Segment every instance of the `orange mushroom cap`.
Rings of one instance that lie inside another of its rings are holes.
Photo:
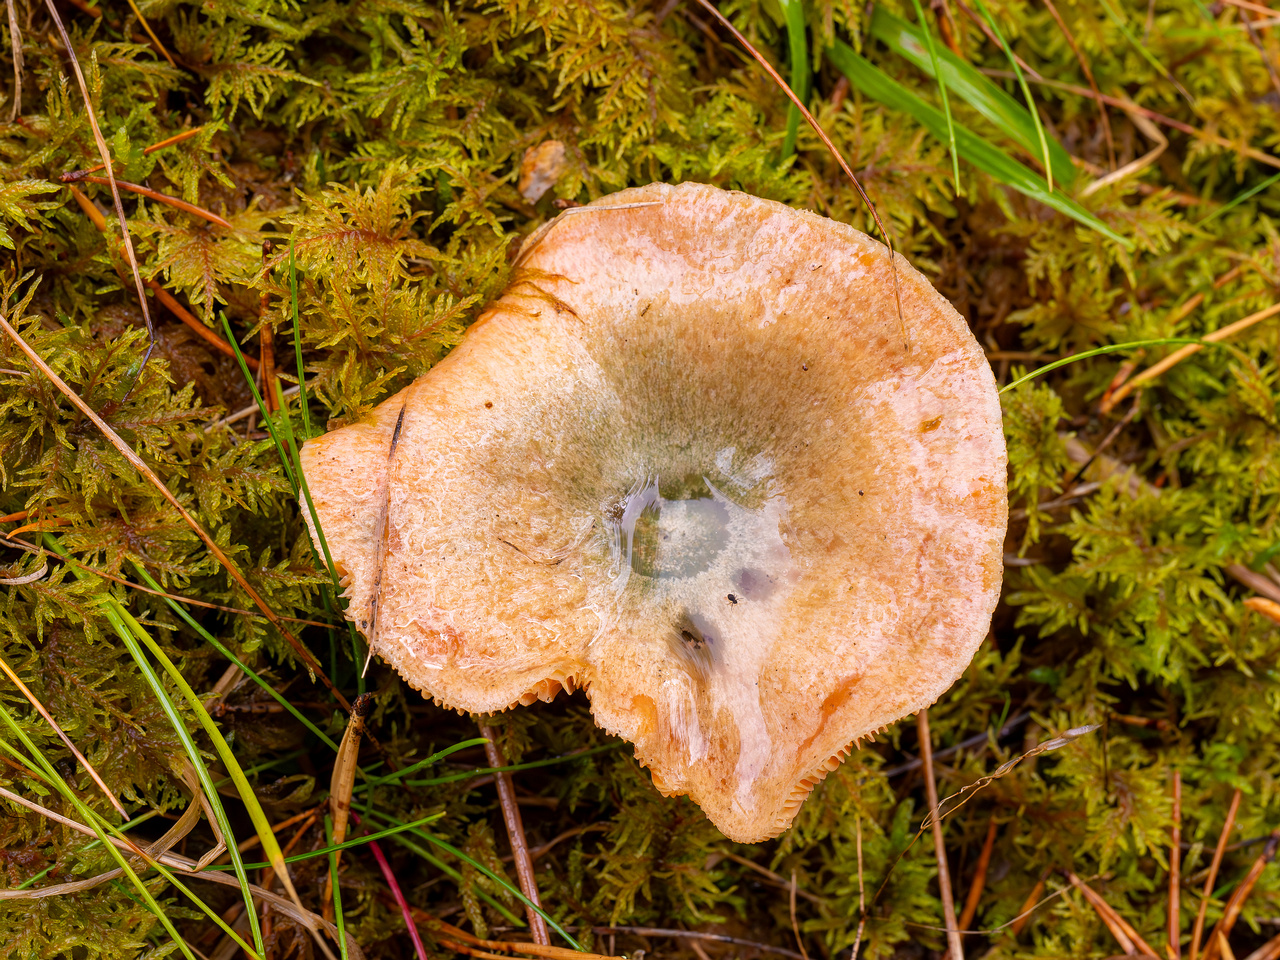
[[[788,826],[809,792],[859,739],[933,702],[960,676],[984,637],[1000,590],[1006,514],[1006,458],[996,386],[983,354],[962,318],[913,268],[896,258],[902,315],[896,309],[892,263],[885,247],[846,225],[763,200],[697,183],[626,190],[560,216],[527,241],[511,283],[447,359],[357,423],[305,444],[302,465],[356,624],[410,683],[447,706],[484,714],[582,686],[600,726],[632,742],[660,791],[691,796],[728,837],[745,843],[775,836]]]

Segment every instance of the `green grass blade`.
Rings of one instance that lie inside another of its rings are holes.
[[[447,852],[465,862],[509,892],[529,909],[541,915],[544,921],[570,944],[576,950],[582,951],[582,947],[563,927],[525,896],[522,891],[491,870],[448,842],[419,828],[406,830]],[[374,811],[369,816],[400,826],[404,826],[403,822],[393,817]]]
[[[45,756],[13,719],[7,710],[0,703],[0,718],[30,753],[28,764],[42,768],[47,780],[77,812],[82,822],[94,830],[97,838],[123,871],[140,896],[147,907],[157,918],[188,960],[196,960],[189,947],[179,935],[168,917],[124,856],[109,840],[107,835],[92,812],[65,783]],[[262,953],[260,948],[256,956],[261,957]]]
[[[199,780],[223,836],[239,882],[246,909],[255,915],[250,918],[251,930],[257,954],[263,955],[265,950],[247,875],[237,845],[234,832],[215,785],[201,754],[184,722],[138,643],[129,624],[133,619],[118,601],[108,593],[104,597],[101,608],[106,619],[124,643],[157,700],[183,746]],[[74,562],[56,537],[46,533],[44,540],[52,551],[70,563],[74,575],[81,579],[87,576]],[[227,747],[220,733],[214,742]],[[139,626],[138,631],[145,636],[145,631]],[[200,703],[200,712],[207,714]]]
[[[790,87],[802,103],[807,100],[810,75],[809,56],[806,38],[806,24],[801,0],[779,0],[784,17],[789,45],[790,67]],[[786,130],[781,155],[784,160],[793,154],[801,120],[800,109],[793,103],[789,107]]]
[[[293,465],[285,447],[267,410],[254,378],[248,367],[239,344],[231,328],[228,318],[224,313],[220,314],[226,339],[233,349],[244,379],[249,387],[265,426],[275,446],[295,498],[298,494],[298,482],[293,471]]]
[[[337,939],[342,960],[348,960],[349,955],[345,932],[345,919],[342,908],[338,869],[337,852],[331,849],[328,855],[329,869],[333,899],[335,924],[337,928]],[[326,814],[324,821],[324,826],[326,845],[333,847],[332,818]]]
[[[962,125],[954,127],[958,151],[965,160],[1002,183],[1092,229],[1128,250],[1133,250],[1132,242],[1121,236],[1074,201],[1058,191],[1047,191],[1045,180],[998,148],[984,140]],[[869,96],[890,107],[910,114],[941,142],[947,134],[945,119],[940,111],[901,86],[838,39],[828,50],[828,58],[855,86]]]
[[[320,856],[326,856],[353,848],[406,831],[413,830],[442,818],[445,814],[441,811],[410,823],[390,827],[375,833],[360,836],[339,844],[331,844],[323,848],[286,857],[284,862],[288,864],[300,862]],[[245,864],[247,869],[262,869],[273,865],[267,862]],[[207,869],[215,870],[226,869],[226,867],[215,866]]]
[[[613,743],[599,746],[567,755],[496,768],[480,768],[429,779],[404,781],[405,786],[414,788],[452,783],[474,777],[489,775],[501,772],[514,772],[566,763],[591,755],[620,748],[621,743]]]
[[[1223,215],[1280,180],[1280,173],[1277,173],[1239,195],[1217,210],[1207,215],[1197,222],[1196,226],[1201,226]]]
[[[239,668],[262,689],[270,695],[289,713],[336,753],[338,748],[337,744],[303,715],[268,683],[200,625],[180,603],[168,597],[164,597],[171,609],[206,642]],[[159,585],[140,564],[134,563],[135,569],[143,580],[153,589],[164,593]]]
[[[945,48],[936,48],[936,60],[929,49],[929,35],[877,5],[870,21],[869,31],[872,36],[917,67],[938,80],[941,86],[963,99],[998,130],[1029,153],[1042,152],[1036,122],[1026,108],[971,65]],[[1050,169],[1055,182],[1068,187],[1075,182],[1078,172],[1069,155],[1055,137],[1042,130],[1048,148]]]
[[[302,418],[302,429],[304,442],[312,437],[308,399],[306,389],[305,367],[303,361],[300,328],[300,315],[298,303],[298,292],[295,256],[295,239],[291,234],[289,246],[289,280],[291,300],[291,317],[293,325],[293,335],[299,392],[300,411]]]
[[[1195,338],[1161,338],[1159,339],[1143,340],[1103,346],[1056,360],[1018,378],[999,390],[1000,395],[1006,393],[1028,381],[1069,364],[1096,356],[1150,346],[1169,345],[1203,344],[1207,346],[1215,344]]]
[[[477,737],[460,742],[433,754],[405,768],[383,777],[370,779],[364,787],[378,786],[397,781],[423,768],[434,764],[458,751],[474,746],[489,742],[488,738],[482,737]]]
[[[1009,45],[1003,36],[995,19],[988,10],[983,0],[975,0],[976,5],[1000,44],[1013,69],[1024,96],[1028,113],[1034,125],[1043,160],[1048,190],[1053,191],[1053,172],[1046,135],[1035,106],[1035,102],[1020,66]]]
[[[227,770],[255,829],[270,864],[286,889],[296,899],[281,849],[267,817],[236,757],[201,700],[163,650],[137,621],[127,611],[121,610],[122,616],[138,640],[142,642],[156,659],[187,702],[211,741],[220,759]],[[228,841],[229,850],[234,841]]]
[[[946,80],[940,67],[937,49],[932,33],[929,29],[919,0],[911,0],[920,25],[920,31],[925,39],[930,59],[931,71],[938,84],[947,126],[948,143],[953,169],[953,179],[956,197],[961,196],[962,190],[959,175],[959,161],[955,137],[954,125],[950,105]]]
[[[401,833],[390,838],[437,869],[460,886],[463,882],[462,874],[454,868],[424,848],[410,840]],[[506,908],[503,904],[486,892],[478,888],[473,892],[482,900],[498,912],[515,927],[527,927],[527,922]]]

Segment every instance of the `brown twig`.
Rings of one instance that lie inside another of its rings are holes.
[[[1245,607],[1266,617],[1276,623],[1280,623],[1280,603],[1265,597],[1250,597],[1242,601]]]
[[[918,734],[927,800],[932,820],[935,854],[938,866],[938,881],[944,921],[947,930],[948,952],[950,960],[963,960],[963,949],[955,914],[936,784],[934,777],[931,738],[926,707],[917,713]]]
[[[1275,857],[1280,845],[1280,827],[1272,833],[1262,853],[1258,856],[1225,905],[1223,915],[1217,923],[1205,949],[1204,960],[1215,960],[1223,952],[1221,948],[1226,942],[1242,910],[1243,906],[1266,867]]]
[[[509,837],[518,879],[522,891],[531,904],[541,907],[536,878],[510,773],[505,771],[499,771],[494,774],[497,789]],[[487,738],[485,750],[488,764],[496,770],[507,765],[507,761],[498,745],[492,728],[480,721],[478,725],[481,736]],[[537,944],[550,945],[549,933],[541,914],[531,906],[525,906],[531,934]]]
[[[856,817],[856,852],[858,873],[859,907],[859,921],[850,960],[857,960],[859,948],[866,922],[866,906],[864,881],[863,842],[861,817],[859,813]]]
[[[1246,957],[1245,960],[1280,960],[1280,935],[1279,933],[1261,946]]]
[[[314,657],[293,635],[257,591],[248,582],[238,568],[222,549],[177,499],[159,477],[119,435],[63,381],[9,323],[4,316],[0,314],[0,327],[29,359],[78,410],[96,426],[111,444],[170,504],[193,532],[197,535],[240,588],[247,594],[272,625],[276,628],[310,671],[325,684],[342,708],[350,711],[350,703],[330,680]]]
[[[143,150],[143,154],[149,154],[164,148],[184,141],[201,133],[204,129],[203,125],[175,135],[148,146]],[[93,174],[106,168],[101,163],[77,172],[81,175]]]
[[[1173,772],[1172,796],[1173,800],[1169,877],[1168,882],[1168,953],[1171,960],[1180,960],[1181,954],[1180,933],[1181,919],[1180,908],[1181,882],[1180,878],[1181,850],[1182,783],[1180,770],[1176,768]]]
[[[1072,871],[1065,871],[1066,877],[1073,886],[1078,889],[1115,938],[1127,955],[1137,952],[1154,957],[1158,956],[1155,952],[1136,931],[1104,898],[1085,883]]]
[[[1196,960],[1199,952],[1200,939],[1202,934],[1208,906],[1224,854],[1230,832],[1233,827],[1242,796],[1241,788],[1237,788],[1233,794],[1203,888],[1201,901],[1193,928],[1189,954],[1189,960]]]
[[[232,224],[220,216],[189,202],[164,194],[145,186],[117,179],[113,181],[108,178],[76,172],[63,173],[59,178],[59,183],[66,186],[76,182],[87,182],[102,185],[106,185],[113,182],[120,188],[140,195],[183,211],[203,219],[217,226],[232,229]]]
[[[997,833],[997,823],[994,815],[990,818],[986,836],[975,869],[968,894],[958,922],[959,929],[963,931],[968,929],[975,916],[983,891]]]

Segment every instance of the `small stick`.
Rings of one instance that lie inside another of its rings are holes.
[[[989,821],[987,834],[977,862],[973,879],[958,924],[959,930],[967,930],[974,918],[982,895],[997,833],[997,824],[994,814]]]
[[[1016,938],[1030,921],[1033,910],[1038,904],[1046,886],[1049,871],[1047,867],[1041,874],[1037,882],[1020,909],[1017,918],[1011,923],[1010,928],[1012,935]]]
[[[859,947],[865,926],[866,916],[866,904],[865,897],[862,832],[861,817],[859,813],[856,817],[856,849],[858,872],[859,906],[859,922],[851,955],[851,960],[857,960]]]
[[[1098,914],[1122,948],[1125,953],[1130,954],[1137,952],[1153,957],[1158,956],[1155,952],[1136,931],[1106,900],[1071,871],[1066,871],[1067,878],[1081,893]]]
[[[1105,106],[1099,98],[1100,92],[1088,61],[1082,54],[1075,39],[1052,0],[1045,0],[1046,6],[1055,20],[1073,52],[1087,79],[1095,98],[1106,142],[1110,168],[1115,169],[1116,161],[1112,131]]]
[[[1223,915],[1216,925],[1205,950],[1204,960],[1214,960],[1218,955],[1226,955],[1222,948],[1241,913],[1243,906],[1264,870],[1275,857],[1280,845],[1280,827],[1271,834],[1263,851],[1256,859],[1227,902]]]
[[[1245,958],[1245,960],[1280,960],[1280,934],[1277,934]]]
[[[1208,906],[1217,876],[1224,854],[1230,832],[1233,826],[1242,796],[1242,792],[1238,787],[1234,792],[1203,888],[1201,901],[1193,929],[1189,955],[1190,960],[1197,960],[1201,935],[1202,935]]]
[[[926,707],[917,713],[919,746],[924,770],[924,779],[933,827],[935,853],[938,865],[938,881],[944,922],[947,929],[948,951],[949,960],[963,960],[963,949],[955,914],[940,815],[937,789],[934,777],[931,738]]]
[[[175,135],[148,146],[143,150],[143,154],[149,154],[164,148],[184,141],[201,133],[204,129],[203,125]],[[100,163],[84,170],[72,172],[82,175],[93,174],[106,168]]]
[[[1270,619],[1275,622],[1280,623],[1280,603],[1265,597],[1249,597],[1242,602],[1244,606]]]
[[[120,188],[140,195],[183,211],[203,219],[217,226],[230,230],[233,225],[220,216],[189,202],[164,194],[142,185],[117,179],[113,182]],[[108,185],[112,182],[104,177],[76,172],[61,174],[58,181],[63,185],[69,185],[74,182],[87,182],[102,185]]]
[[[1182,786],[1180,770],[1176,768],[1173,772],[1173,803],[1169,876],[1168,911],[1168,953],[1171,960],[1181,960],[1180,934],[1180,895],[1181,891],[1180,872],[1181,850],[1181,812]]]
[[[504,819],[507,827],[519,884],[526,898],[534,905],[541,907],[534,870],[510,773],[505,771],[494,774]],[[492,768],[506,767],[507,762],[496,742],[495,735],[491,727],[479,721],[478,725],[481,736],[488,738],[485,747],[487,760]],[[526,907],[530,931],[536,943],[542,945],[550,945],[549,933],[540,913],[531,907]]]
[[[792,869],[789,890],[789,910],[794,935],[801,954],[804,960],[810,960],[799,929],[796,906],[797,902],[797,871]]]

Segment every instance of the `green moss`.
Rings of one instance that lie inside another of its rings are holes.
[[[868,230],[872,220],[812,131],[800,129],[794,156],[781,161],[788,101],[694,3],[418,3],[396,0],[303,3],[155,0],[140,7],[175,60],[159,57],[124,4],[67,23],[119,175],[218,213],[230,230],[133,193],[123,200],[142,269],[214,330],[224,314],[252,356],[265,327],[288,385],[296,335],[307,367],[309,410],[286,413],[295,434],[355,419],[438,361],[506,281],[515,246],[557,208],[653,179],[702,180],[813,209]],[[1280,538],[1275,319],[1185,361],[1150,384],[1105,454],[1129,468],[1081,494],[1071,443],[1094,449],[1130,408],[1102,417],[1096,406],[1124,355],[1098,356],[1004,396],[1012,472],[1008,588],[988,641],[963,680],[930,712],[938,750],[989,730],[993,739],[941,763],[942,792],[951,793],[1051,732],[1096,721],[1102,730],[999,778],[946,822],[952,877],[962,898],[991,818],[999,830],[976,925],[1008,923],[1045,871],[1070,870],[1091,881],[1154,947],[1163,944],[1173,769],[1183,776],[1184,918],[1197,908],[1203,871],[1235,788],[1245,793],[1233,842],[1265,835],[1277,822],[1280,627],[1247,609],[1227,566],[1261,562]],[[1076,200],[1135,245],[1131,253],[963,166],[957,197],[947,148],[906,117],[838,87],[838,74],[815,52],[811,107],[854,166],[897,244],[968,317],[1004,383],[1022,366],[1101,344],[1207,333],[1275,300],[1280,189],[1271,185],[1207,222],[1203,219],[1272,173],[1243,147],[1269,152],[1280,137],[1272,79],[1233,7],[1212,15],[1195,0],[1109,2],[1123,25],[1100,2],[1057,5],[1099,88],[1220,139],[1163,128],[1169,148],[1139,172]],[[106,186],[79,184],[111,223],[105,238],[52,178],[99,162],[84,110],[43,6],[18,14],[25,69],[19,119],[0,128],[0,309],[56,371],[149,463],[280,615],[336,624],[335,600],[304,534],[289,476],[257,421],[218,422],[250,402],[237,368],[152,300],[157,350],[139,375],[146,340]],[[101,601],[113,595],[146,625],[197,690],[209,692],[227,661],[155,596],[129,587],[140,564],[169,591],[213,605],[189,608],[199,623],[336,740],[346,718],[264,619],[171,508],[6,339],[0,342],[0,513],[5,531],[37,522],[95,574],[80,580],[56,560],[45,577],[0,593],[0,649],[130,810],[184,810],[191,796],[175,773],[185,754],[144,676],[107,624]],[[729,844],[688,801],[662,799],[624,746],[516,774],[532,845],[560,839],[537,860],[544,903],[560,923],[704,927],[794,950],[788,886],[797,877],[796,920],[810,955],[845,959],[859,929],[860,885],[870,905],[861,955],[884,957],[943,947],[935,862],[927,836],[899,860],[923,817],[919,773],[886,774],[917,750],[910,722],[865,745],[819,787],[787,835],[757,848]],[[173,950],[133,889],[112,881],[77,895],[0,902],[0,957],[144,957]],[[291,816],[324,796],[330,751],[255,685],[242,683],[215,710],[272,819]],[[441,811],[436,834],[502,877],[507,841],[491,788],[447,776],[486,765],[476,748],[405,779],[356,793],[356,810],[406,821]],[[480,933],[499,931],[523,911],[499,882],[410,834],[383,843],[409,900]],[[422,701],[376,661],[366,681],[377,702],[361,763],[375,777],[475,734],[474,723]],[[86,837],[0,799],[0,886],[91,877],[112,864]],[[1119,950],[1085,901],[1070,892],[1043,906],[1022,935],[992,934],[993,957],[1107,956]],[[580,697],[498,718],[501,746],[515,763],[606,745]],[[372,956],[405,956],[410,946],[373,857],[358,848],[342,857],[347,925]],[[1071,44],[1045,6],[1013,0],[991,7],[1005,37],[1042,77],[1088,89]],[[1096,103],[1072,89],[1032,84],[1046,129],[1084,164],[1077,191],[1111,162]],[[939,104],[932,80],[866,37],[860,4],[805,3],[812,51],[838,36],[906,87]],[[85,801],[109,820],[117,816],[37,713],[5,682],[0,698]],[[353,695],[363,663],[345,628],[294,625],[339,688]],[[514,187],[524,149],[551,137],[565,142],[567,166],[550,195],[529,202]],[[1266,869],[1231,940],[1240,956],[1277,931],[1280,875]],[[746,0],[721,6],[777,64],[789,62],[778,9]],[[954,3],[956,49],[1020,98],[1003,54]],[[211,954],[220,933],[158,879],[152,889],[190,941]],[[1109,110],[1117,167],[1156,147],[1145,126]],[[9,753],[0,786],[72,815]],[[953,93],[955,119],[1034,166],[1036,162]],[[1261,848],[1256,843],[1229,852],[1209,918]],[[297,864],[293,882],[317,910],[326,868],[322,857]],[[0,577],[35,573],[43,559],[0,544]],[[617,950],[687,953],[677,940],[621,936]],[[268,945],[281,956],[297,932],[278,915]],[[238,893],[200,883],[197,892],[222,912]],[[199,135],[149,155],[143,147],[199,125]],[[298,329],[290,306],[289,241],[297,261]],[[186,841],[195,856],[214,844],[203,821]],[[324,846],[319,823],[300,836],[295,853]],[[242,807],[226,800],[239,840],[252,832]],[[1009,736],[993,738],[1002,721],[1030,714]],[[0,74],[12,66],[6,19]],[[1152,62],[1173,70],[1190,103]],[[135,832],[158,837],[159,818]]]

